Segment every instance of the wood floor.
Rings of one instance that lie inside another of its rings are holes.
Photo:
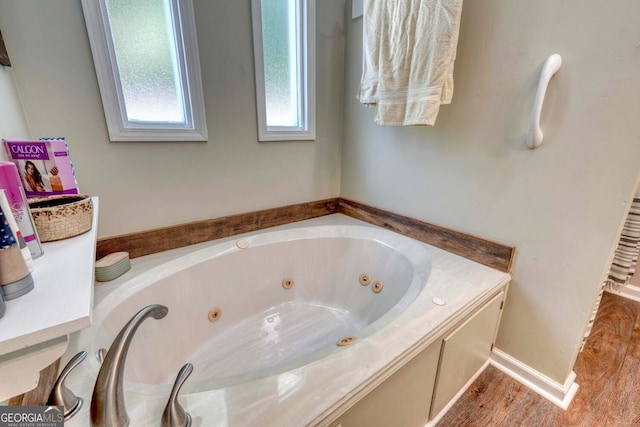
[[[580,388],[568,410],[564,411],[491,366],[486,369],[438,424],[437,427],[462,426],[524,426],[528,427],[599,426],[623,427],[640,426],[640,303],[605,292],[591,334],[583,351],[579,356],[574,369]]]

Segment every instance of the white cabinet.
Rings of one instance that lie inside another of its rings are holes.
[[[443,339],[438,371],[431,410],[431,418],[435,417],[483,366],[490,356],[497,329],[504,297],[504,290],[488,302]]]
[[[445,329],[446,332],[340,416],[331,425],[335,427],[386,427],[391,426],[422,427],[439,415],[486,363],[489,359],[500,319],[506,291],[505,287],[484,300],[477,309],[460,321]]]
[[[432,396],[440,352],[440,341],[433,343],[368,394],[340,417],[338,423],[343,427],[357,427],[424,426],[429,420],[429,406]]]

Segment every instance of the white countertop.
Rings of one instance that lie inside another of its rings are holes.
[[[93,221],[92,230],[75,237],[59,241],[43,243],[44,254],[34,261],[35,266],[32,275],[34,282],[34,289],[23,296],[7,302],[6,313],[0,320],[0,356],[64,336],[90,326],[93,303],[94,263],[96,251],[98,199],[93,197]]]

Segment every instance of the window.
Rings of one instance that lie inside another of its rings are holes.
[[[83,9],[111,141],[206,141],[207,134],[192,0],[82,0]]]
[[[253,29],[259,141],[289,140],[315,140],[315,0],[252,0]]]

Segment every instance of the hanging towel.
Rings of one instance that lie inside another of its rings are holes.
[[[377,107],[375,122],[381,125],[420,125],[431,126],[435,124],[440,105],[450,103],[453,92],[453,69],[457,46],[462,5],[462,0],[365,0],[363,20],[363,70],[358,99],[364,104]]]

